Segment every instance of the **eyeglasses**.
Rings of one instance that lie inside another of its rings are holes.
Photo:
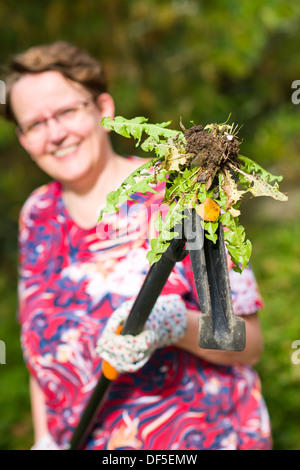
[[[48,128],[47,126],[49,119],[54,119],[58,123],[65,128],[71,128],[75,126],[81,122],[85,112],[87,108],[94,100],[91,98],[87,100],[73,105],[63,108],[54,113],[51,117],[37,120],[28,124],[18,126],[17,131],[24,136],[25,136],[28,141],[33,142],[38,140],[42,140],[46,137]]]

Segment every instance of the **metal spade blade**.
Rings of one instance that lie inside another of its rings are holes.
[[[195,210],[191,209],[184,221],[184,233],[187,240],[187,250],[189,251],[200,307],[202,314],[199,318],[199,346],[208,349],[215,349],[241,351],[245,348],[245,325],[242,319],[234,315],[229,277],[222,225],[219,223],[217,234],[218,238],[216,244],[206,238],[202,227],[200,218]]]

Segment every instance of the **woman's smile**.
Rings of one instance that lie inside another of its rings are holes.
[[[79,148],[80,144],[74,144],[62,147],[61,147],[57,150],[53,152],[52,153],[53,156],[60,159],[64,159],[68,158],[73,157]]]

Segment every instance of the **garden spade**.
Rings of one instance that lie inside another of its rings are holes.
[[[197,213],[193,208],[184,220],[184,233],[187,240],[186,248],[189,252],[200,308],[202,313],[199,317],[199,336],[198,341],[200,347],[208,349],[215,349],[241,351],[245,348],[245,325],[242,319],[234,315],[228,269],[223,232],[223,228],[220,222],[217,231],[217,240],[215,244],[205,236],[204,231],[201,226],[201,219]]]

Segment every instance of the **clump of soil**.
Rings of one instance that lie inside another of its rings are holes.
[[[218,170],[222,170],[229,161],[236,162],[239,151],[240,142],[235,135],[230,133],[231,127],[229,126],[222,126],[214,125],[210,130],[205,130],[202,125],[197,125],[188,129],[184,129],[184,133],[186,141],[186,153],[192,156],[190,167],[194,167],[199,166],[202,170],[199,175],[199,181],[207,183],[207,189],[210,187]]]

